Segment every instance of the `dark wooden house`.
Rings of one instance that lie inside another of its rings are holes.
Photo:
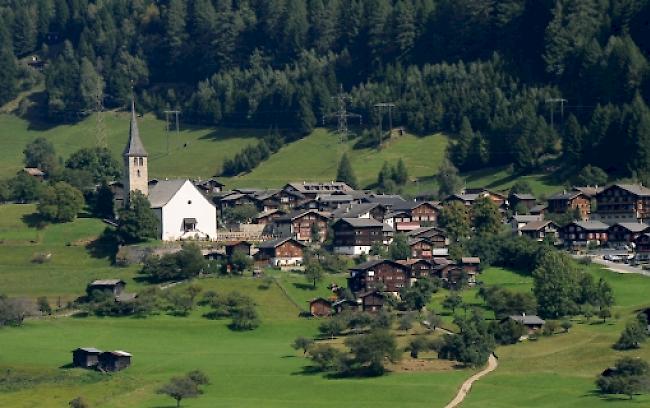
[[[276,218],[274,222],[276,233],[279,236],[292,237],[300,241],[307,242],[311,242],[313,229],[318,231],[319,242],[323,242],[327,237],[327,227],[328,217],[324,214],[315,210],[305,210],[303,211],[298,211]]]
[[[90,283],[86,288],[86,292],[88,296],[92,296],[93,293],[97,291],[104,292],[114,296],[120,295],[126,286],[126,282],[120,279],[105,279],[103,280],[96,280]]]
[[[634,242],[635,244],[635,260],[641,262],[645,262],[650,261],[650,233],[644,233],[639,235]]]
[[[335,253],[349,255],[355,255],[368,254],[373,244],[383,244],[384,240],[383,230],[384,224],[372,218],[341,218],[332,225],[333,235],[333,249]]]
[[[247,256],[251,256],[252,252],[252,248],[253,244],[249,242],[245,241],[236,241],[230,242],[225,244],[225,252],[228,259],[232,258],[233,254],[237,251],[239,251],[247,255]]]
[[[511,193],[508,198],[508,201],[510,208],[515,209],[518,207],[523,207],[529,210],[536,206],[536,198],[532,194],[518,193]]]
[[[534,221],[527,224],[520,228],[519,232],[522,236],[526,236],[536,241],[544,241],[545,239],[549,239],[553,242],[557,241],[559,237],[559,226],[555,222],[548,220],[543,221]]]
[[[409,259],[405,260],[396,261],[410,268],[410,276],[411,280],[415,280],[424,278],[428,278],[433,276],[433,272],[435,265],[431,260],[425,259]]]
[[[102,352],[98,357],[99,362],[98,366],[101,370],[110,372],[114,372],[122,370],[130,366],[131,362],[132,355],[127,352],[118,350],[116,351]]]
[[[83,348],[78,348],[72,351],[73,357],[73,366],[83,368],[93,368],[97,366],[99,362],[99,355],[103,352],[95,348],[89,347],[85,347]]]
[[[587,196],[579,191],[564,191],[548,198],[548,213],[563,214],[569,211],[577,209],[582,220],[588,220],[591,212],[591,199]]]
[[[626,221],[612,225],[608,230],[608,242],[616,244],[628,244],[634,242],[642,233],[647,232],[650,228],[647,224],[636,222],[627,223]]]
[[[410,254],[411,258],[418,259],[432,259],[434,255],[433,256],[433,251],[434,247],[433,243],[426,238],[414,238],[416,239],[409,240],[408,243],[410,250]]]
[[[608,234],[609,226],[599,221],[582,221],[578,222],[574,221],[560,228],[560,238],[563,242],[565,246],[571,247],[580,246],[585,246],[590,242],[594,242],[598,244],[602,244],[608,242]]]
[[[348,279],[348,287],[354,292],[364,292],[375,289],[387,292],[399,292],[402,288],[410,286],[410,267],[391,260],[374,260],[360,264],[353,268],[350,268],[350,276]]]
[[[324,298],[321,297],[313,299],[309,302],[309,308],[311,316],[319,317],[330,316],[333,312],[332,303],[334,302]]]
[[[383,294],[375,290],[360,293],[356,296],[361,300],[361,305],[362,311],[372,313],[380,311],[383,307],[385,300],[385,298]]]
[[[347,299],[340,299],[332,303],[332,308],[335,314],[338,314],[348,310],[352,311],[356,311],[360,310],[361,306],[359,302],[355,300]]]
[[[597,209],[598,218],[603,221],[611,224],[619,222],[643,222],[650,221],[650,189],[641,185],[615,184],[604,189],[596,195]]]
[[[526,327],[529,333],[535,332],[542,328],[545,323],[545,321],[539,317],[535,315],[530,315],[523,314],[519,315],[511,315],[503,320],[511,320],[521,324]]]
[[[297,266],[302,265],[303,261],[304,250],[306,246],[305,244],[291,237],[284,237],[263,242],[258,245],[259,252],[255,255],[256,260],[267,262],[274,267]]]

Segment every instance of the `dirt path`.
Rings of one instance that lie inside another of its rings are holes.
[[[496,369],[498,365],[498,361],[492,353],[488,360],[488,364],[486,368],[472,376],[463,383],[454,399],[450,403],[445,406],[445,408],[454,408],[460,405],[463,401],[469,392],[474,382]]]

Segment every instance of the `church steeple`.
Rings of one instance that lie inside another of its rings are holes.
[[[148,195],[148,165],[147,161],[148,155],[140,138],[136,115],[134,99],[132,97],[131,106],[131,115],[129,133],[129,139],[123,153],[125,168],[125,174],[124,187],[127,201],[131,191],[139,191],[145,195]]]
[[[124,156],[135,157],[147,157],[148,155],[140,138],[139,131],[137,123],[134,99],[132,97],[131,110],[131,116],[129,134],[129,140],[123,154]]]

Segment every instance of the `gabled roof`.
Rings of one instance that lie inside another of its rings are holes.
[[[78,351],[78,350],[93,354],[97,354],[102,353],[102,352],[103,351],[93,347],[81,347],[74,350],[72,351]]]
[[[318,201],[327,203],[330,202],[336,203],[345,202],[351,202],[355,199],[350,195],[346,194],[324,194],[318,196]]]
[[[394,207],[402,205],[407,201],[404,198],[398,195],[378,194],[372,194],[367,197],[367,201],[374,203],[379,203],[387,207]]]
[[[310,213],[313,213],[324,218],[328,218],[324,214],[314,209],[308,209],[302,210],[292,212],[288,214],[276,218],[275,222],[279,223],[286,222],[290,222],[294,220]]]
[[[154,185],[150,186],[148,198],[152,208],[160,208],[166,205],[180,189],[184,185],[187,180],[181,179],[174,179],[172,180],[166,180],[160,181]]]
[[[379,228],[383,228],[384,224],[378,221],[373,218],[340,218],[335,224],[342,222],[346,223],[355,228],[372,228],[374,227]]]
[[[357,218],[361,215],[365,214],[377,207],[382,205],[378,203],[363,203],[361,204],[349,204],[351,205],[341,207],[335,210],[331,214],[333,218]]]
[[[139,131],[136,118],[136,114],[134,102],[132,98],[131,109],[131,116],[129,134],[129,139],[124,151],[123,154],[126,157],[147,157],[148,155],[140,138]]]
[[[515,193],[511,194],[511,196],[518,200],[534,200],[536,199],[534,195],[526,193]]]
[[[540,213],[548,208],[548,205],[546,204],[538,204],[536,205],[530,209],[530,213]]]
[[[278,209],[270,209],[270,210],[262,212],[261,212],[252,219],[259,219],[267,217],[274,214],[279,213],[282,215],[286,214],[287,213],[283,211]]]
[[[114,351],[104,352],[110,354],[111,354],[115,356],[122,357],[132,357],[132,355],[126,351],[116,350]]]
[[[525,225],[520,229],[522,232],[531,231],[538,231],[544,228],[550,224],[552,224],[556,226],[557,229],[557,224],[550,220],[541,220],[539,221],[534,221],[530,222]]]
[[[511,217],[511,219],[518,223],[528,223],[541,220],[541,216],[539,215],[524,215],[516,214]]]
[[[616,187],[620,188],[627,191],[632,194],[645,197],[650,196],[650,189],[642,185],[638,184],[615,184],[611,186],[604,189],[603,191]]]
[[[464,264],[480,264],[480,262],[481,262],[479,257],[462,257],[461,259],[461,263]]]
[[[523,314],[525,315],[513,315],[509,316],[509,319],[519,322],[525,325],[541,325],[545,324],[545,321],[538,316],[536,315],[527,315]]]
[[[614,225],[611,227],[619,226],[631,232],[642,232],[648,229],[649,227],[647,224],[638,222],[622,222]]]
[[[370,269],[380,264],[385,263],[389,263],[395,266],[397,266],[401,268],[406,268],[406,266],[399,263],[395,261],[387,259],[382,259],[378,260],[371,260],[360,264],[355,266],[356,267],[349,268],[349,270],[362,271]]]
[[[594,197],[595,196],[599,193],[605,189],[603,187],[593,186],[575,186],[574,185],[573,190],[579,191],[586,195],[590,197]]]
[[[397,211],[398,210],[412,210],[422,205],[429,205],[435,208],[437,208],[436,204],[432,202],[428,201],[419,201],[411,200],[409,201],[404,201],[403,203],[399,203],[394,206],[393,209]]]
[[[611,227],[610,226],[600,221],[590,220],[592,221],[575,221],[567,225],[569,225],[574,224],[588,231],[600,231],[607,230]]]
[[[557,193],[553,195],[548,198],[548,201],[555,200],[570,200],[575,198],[581,195],[586,196],[585,194],[579,191],[562,191],[564,192]]]
[[[350,186],[343,182],[334,181],[330,182],[293,182],[289,183],[284,187],[291,187],[301,193],[314,193],[332,191],[351,191],[353,190]]]
[[[95,280],[89,284],[91,285],[89,286],[111,286],[119,284],[119,283],[126,284],[126,282],[120,279],[105,279],[103,280]]]
[[[262,242],[258,246],[259,249],[268,249],[275,248],[279,246],[288,241],[292,241],[297,244],[303,247],[307,246],[306,245],[299,241],[291,237],[281,237],[283,238],[278,238]]]

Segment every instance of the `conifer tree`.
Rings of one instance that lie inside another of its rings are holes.
[[[337,181],[344,182],[353,188],[357,188],[358,186],[357,179],[347,154],[348,153],[344,153],[340,161],[337,172]]]

